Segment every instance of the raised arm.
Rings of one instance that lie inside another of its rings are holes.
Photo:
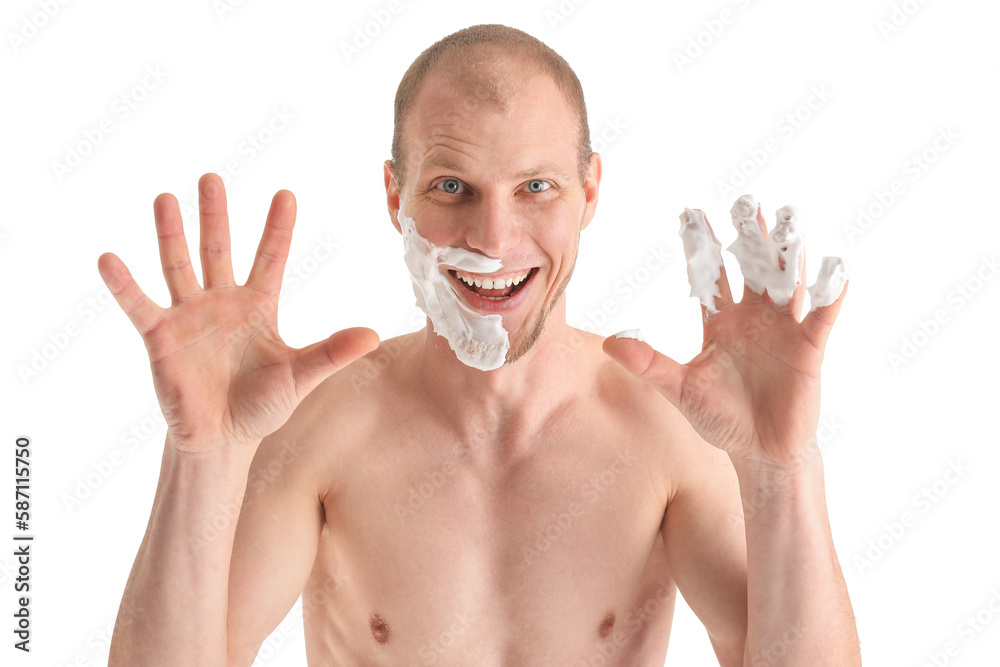
[[[108,252],[99,257],[98,269],[107,286],[142,337],[148,352],[155,390],[168,427],[159,480],[150,518],[123,596],[110,651],[109,665],[209,665],[217,667],[229,664],[227,629],[230,567],[236,524],[255,453],[264,438],[279,429],[309,392],[324,379],[375,347],[378,337],[368,329],[348,329],[300,350],[287,347],[278,335],[276,315],[279,290],[295,217],[295,199],[288,190],[274,196],[252,269],[244,286],[234,284],[225,193],[220,177],[208,173],[199,180],[203,289],[197,282],[189,257],[177,200],[171,195],[160,195],[153,204],[162,267],[173,305],[165,310],[146,297],[119,258]]]
[[[770,238],[758,207],[748,216],[741,212],[749,198],[741,198],[733,212],[741,236],[732,248],[739,258],[748,283],[740,303],[734,303],[714,235],[700,212],[688,211],[682,219],[695,244],[685,243],[693,286],[703,297],[704,344],[702,352],[683,366],[639,341],[609,338],[603,349],[626,368],[652,383],[676,406],[702,438],[727,454],[738,479],[739,501],[745,518],[747,627],[744,665],[860,665],[859,643],[850,601],[833,543],[825,501],[822,461],[815,437],[819,417],[820,369],[826,343],[844,296],[835,278],[812,291],[819,306],[799,321],[806,289],[804,253],[797,253],[792,209],[782,209],[785,223]],[[722,491],[727,472],[722,468],[699,500],[697,487],[678,497],[677,511],[667,508],[665,531],[681,530],[687,539],[720,540],[727,530],[711,494],[729,494],[728,505],[737,507],[734,490]],[[739,563],[718,554],[701,561],[687,549],[689,588],[703,592],[701,606],[725,628],[725,615],[718,612],[719,595],[703,580],[715,571],[731,592],[731,604],[740,604],[734,586],[741,576]],[[771,281],[765,292],[753,279],[756,271]],[[730,538],[726,552],[737,552],[740,545]],[[715,269],[714,280],[705,281],[706,267]],[[728,665],[733,658],[731,646],[723,652]],[[739,632],[728,630],[729,640]]]

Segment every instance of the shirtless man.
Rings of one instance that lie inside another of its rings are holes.
[[[822,351],[843,297],[799,320],[804,288],[783,308],[750,291],[734,304],[724,272],[719,281],[718,314],[704,320],[705,350],[681,366],[640,341],[593,336],[566,326],[563,294],[575,261],[580,232],[595,216],[601,160],[591,152],[580,84],[564,61],[538,41],[510,28],[478,25],[438,42],[411,66],[398,92],[393,160],[384,163],[388,210],[398,231],[405,212],[429,242],[502,260],[502,268],[480,279],[528,278],[485,298],[446,265],[439,270],[471,312],[499,314],[511,340],[505,366],[487,372],[464,364],[433,326],[383,343],[368,329],[347,329],[304,349],[288,349],[275,329],[277,300],[295,216],[295,199],[284,189],[274,196],[253,267],[244,286],[233,282],[225,192],[217,175],[200,179],[202,288],[191,267],[177,201],[166,193],[153,202],[162,266],[173,304],[165,310],[145,297],[119,258],[107,252],[97,262],[102,277],[145,341],[168,432],[151,518],[126,587],[111,647],[110,665],[250,665],[263,641],[302,594],[307,654],[311,665],[662,666],[678,588],[706,628],[721,665],[860,665],[854,618],[827,521],[821,459],[815,444]],[[378,290],[367,276],[352,288]]]

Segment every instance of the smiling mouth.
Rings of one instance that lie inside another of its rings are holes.
[[[505,276],[487,276],[454,270],[450,270],[451,274],[457,278],[459,283],[470,292],[484,299],[495,301],[501,301],[509,298],[525,287],[536,272],[538,268],[533,268],[517,274],[509,274]]]

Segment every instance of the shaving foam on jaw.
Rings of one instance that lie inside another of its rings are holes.
[[[702,211],[687,208],[680,217],[681,225],[679,233],[682,239],[688,267],[688,276],[691,287],[690,296],[698,297],[702,305],[706,307],[708,315],[716,314],[715,298],[721,297],[718,286],[722,265],[721,246],[714,236]]]
[[[835,302],[842,292],[848,277],[848,271],[846,263],[841,257],[823,257],[816,283],[808,288],[811,303],[810,312],[822,307],[828,306]]]
[[[446,339],[459,360],[469,366],[484,371],[495,370],[504,364],[509,346],[508,332],[503,328],[500,314],[483,315],[472,310],[459,299],[446,275],[441,270],[442,265],[471,273],[491,274],[501,268],[502,262],[462,248],[437,246],[417,233],[414,219],[408,216],[400,209],[397,216],[402,230],[405,262],[410,274],[417,305],[431,320],[435,332]]]
[[[798,215],[796,209],[788,205],[777,211],[777,224],[769,238],[765,238],[757,220],[758,203],[752,195],[744,195],[737,200],[731,210],[732,222],[738,233],[738,239],[727,249],[737,257],[747,287],[756,294],[764,295],[765,290],[776,305],[783,306],[791,300],[793,292],[800,283],[799,276],[803,251],[803,237],[798,228]]]

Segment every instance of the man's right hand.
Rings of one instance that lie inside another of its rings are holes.
[[[143,338],[150,360],[155,390],[168,426],[168,441],[184,451],[204,451],[226,445],[255,448],[259,441],[282,426],[309,392],[330,375],[378,346],[378,337],[370,328],[343,329],[325,340],[300,349],[289,348],[276,331],[278,297],[296,213],[295,197],[285,189],[274,195],[253,267],[244,286],[235,285],[230,254],[230,237],[225,191],[220,177],[208,173],[199,180],[203,289],[198,283],[190,261],[177,199],[163,193],[153,202],[162,268],[172,300],[171,308],[161,308],[143,293],[122,261],[112,253],[101,254],[97,267],[106,285]]]

